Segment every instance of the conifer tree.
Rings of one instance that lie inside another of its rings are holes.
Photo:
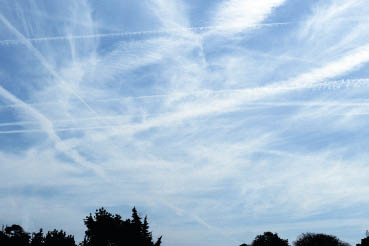
[[[155,244],[152,240],[152,235],[149,229],[149,224],[146,216],[143,223],[135,207],[132,210],[132,218],[123,221],[119,215],[113,215],[105,210],[104,208],[95,211],[95,215],[90,214],[84,221],[87,228],[85,232],[85,238],[81,245],[82,246],[155,246],[160,246],[161,242],[161,237]]]
[[[162,236],[160,236],[155,243],[154,246],[161,246],[162,238]]]
[[[153,246],[152,239],[152,234],[149,230],[149,224],[148,226],[147,216],[145,216],[144,221],[142,227],[142,234],[144,241],[144,246]]]

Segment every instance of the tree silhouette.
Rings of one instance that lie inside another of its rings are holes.
[[[258,235],[254,240],[251,245],[254,246],[288,246],[288,240],[283,239],[279,238],[278,234],[277,233],[273,234],[272,232],[264,232],[264,234],[262,235]]]
[[[145,216],[144,221],[142,225],[142,236],[144,240],[143,245],[146,246],[153,246],[152,239],[152,234],[149,230],[149,224],[148,226],[147,216]]]
[[[62,230],[59,231],[55,229],[53,231],[49,231],[46,235],[44,239],[44,246],[75,246],[75,243],[74,236],[70,235],[68,235]]]
[[[68,235],[62,230],[58,231],[58,230],[49,231],[44,237],[42,228],[36,233],[32,233],[32,238],[29,233],[25,232],[21,226],[15,224],[11,226],[3,227],[0,233],[0,245],[3,246],[75,246],[74,236]]]
[[[369,236],[368,236],[365,238],[361,239],[361,243],[356,245],[359,246],[369,246]]]
[[[5,229],[3,227],[0,236],[0,245],[9,246],[28,246],[29,244],[30,237],[29,233],[26,233],[21,226],[14,224],[11,226],[6,226]]]
[[[327,246],[346,246],[350,245],[344,242],[343,242],[336,237],[331,235],[322,234],[308,233],[304,233],[298,237],[297,241],[294,242],[294,246],[318,246],[322,245]]]
[[[148,220],[146,216],[143,223],[135,207],[132,210],[132,219],[122,220],[120,215],[114,215],[108,212],[103,208],[97,209],[94,215],[90,214],[84,221],[87,228],[84,241],[82,242],[82,246],[123,246],[127,245],[138,246],[161,246],[161,237],[154,243],[152,240],[152,234],[149,230]]]
[[[162,236],[160,236],[154,244],[154,246],[160,246],[162,241]]]
[[[40,228],[39,232],[35,233],[32,233],[32,236],[30,246],[43,246],[44,244],[44,239],[43,230],[41,229]]]
[[[120,243],[122,237],[124,237],[126,232],[125,233],[127,227],[126,224],[128,223],[124,223],[119,215],[113,215],[105,210],[104,208],[99,208],[101,209],[96,210],[95,215],[90,214],[84,221],[85,225],[88,228],[85,232],[85,237],[83,245],[90,246],[99,245],[103,246],[114,245]]]
[[[9,245],[9,238],[7,234],[5,233],[4,226],[3,226],[1,231],[0,232],[0,245]]]
[[[144,245],[145,241],[143,235],[143,225],[141,219],[141,217],[139,216],[137,211],[135,207],[132,210],[132,219],[131,223],[132,231],[131,230],[132,236],[132,240],[138,243],[140,244],[138,245]]]

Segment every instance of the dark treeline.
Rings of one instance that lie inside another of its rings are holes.
[[[132,219],[122,220],[121,216],[117,214],[114,215],[108,212],[103,208],[96,210],[94,215],[91,214],[84,219],[84,223],[86,228],[84,240],[77,245],[82,246],[161,246],[162,236],[153,242],[152,234],[149,229],[148,221],[146,216],[142,219],[135,208],[132,209]],[[17,225],[3,226],[0,232],[0,246],[77,246],[73,235],[69,235],[64,231],[55,229],[46,233],[41,229],[37,232],[31,233],[25,232],[21,226]],[[291,244],[294,246],[349,246],[349,244],[340,240],[336,236],[318,233],[303,233]],[[280,238],[277,233],[267,232],[257,236],[250,244],[242,244],[239,246],[290,246],[288,240]],[[362,239],[358,246],[369,246],[369,236]]]
[[[298,239],[291,244],[294,246],[348,246],[351,244],[342,241],[335,236],[319,233],[303,233],[297,238]],[[239,246],[289,246],[289,243],[287,239],[281,239],[276,232],[274,235],[272,232],[265,232],[264,234],[256,236],[251,244],[242,244]],[[362,239],[360,244],[356,244],[356,246],[369,246],[369,237],[365,237],[367,238]]]
[[[122,220],[121,216],[117,214],[114,215],[108,212],[103,208],[97,209],[94,215],[91,214],[84,219],[84,223],[86,227],[85,236],[83,241],[79,243],[79,246],[161,246],[161,236],[154,243],[149,227],[148,221],[146,215],[142,221],[142,219],[135,208],[132,209],[132,218],[130,219]],[[0,246],[77,246],[73,235],[68,235],[64,230],[56,230],[50,231],[45,234],[41,228],[38,232],[31,233],[25,232],[21,226],[17,225],[13,225],[9,226],[3,226],[0,232]]]

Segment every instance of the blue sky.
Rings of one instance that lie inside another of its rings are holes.
[[[164,235],[164,245],[238,245],[242,242],[250,242],[256,235],[266,231],[276,232],[291,242],[302,232],[320,232],[333,234],[350,243],[358,242],[369,225],[368,135],[369,47],[368,9],[366,0],[331,1],[263,0],[182,0],[115,0],[15,1],[1,0],[0,6],[0,221],[5,224],[18,223],[29,230],[61,228],[81,239],[83,235],[83,218],[101,205],[127,218],[133,205],[148,216],[155,236]]]

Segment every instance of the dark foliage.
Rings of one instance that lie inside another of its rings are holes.
[[[3,227],[0,233],[0,238],[1,242],[0,244],[3,246],[28,246],[29,244],[30,237],[29,233],[24,232],[23,228],[20,226],[15,224],[11,226],[6,226],[4,229]]]
[[[2,229],[0,233],[0,245],[3,246],[75,246],[74,236],[68,235],[63,231],[56,231],[58,230],[49,231],[45,237],[43,234],[42,229],[36,233],[32,233],[31,237],[29,233],[24,232],[23,228],[18,225],[11,225],[13,226],[8,226]]]
[[[162,237],[159,237],[156,242],[153,241],[152,234],[149,229],[149,224],[146,216],[143,220],[143,222],[135,207],[132,210],[132,219],[122,220],[121,215],[114,215],[108,212],[103,208],[97,209],[94,215],[90,214],[84,221],[87,228],[83,242],[80,243],[80,246],[161,246],[161,241]],[[37,232],[32,233],[32,235],[24,231],[22,227],[18,225],[9,226],[3,227],[0,233],[0,246],[76,246],[74,236],[68,235],[62,230],[55,230],[47,232],[45,236],[42,229]]]
[[[361,243],[356,245],[359,246],[369,246],[369,236],[365,237],[367,238],[361,239]]]
[[[94,214],[87,216],[84,221],[86,228],[84,240],[78,246],[161,246],[162,240],[162,236],[153,242],[152,232],[150,230],[147,216],[141,218],[135,207],[132,210],[132,215],[130,219],[122,220],[121,216],[117,214],[113,215],[103,208],[97,209]],[[64,231],[55,229],[44,234],[42,228],[37,232],[31,233],[25,232],[21,226],[14,224],[10,226],[3,226],[0,231],[0,246],[76,246],[75,240],[73,235],[69,235]],[[333,235],[310,233],[304,233],[299,236],[296,241],[293,242],[293,246],[350,246]],[[257,235],[250,245],[244,243],[239,246],[289,246],[287,239],[281,239],[277,233],[265,232],[263,234]],[[369,235],[365,238],[361,239],[361,243],[355,246],[369,246]]]
[[[32,236],[30,246],[43,246],[44,244],[45,238],[44,240],[43,230],[41,229],[40,228],[39,232],[35,233],[37,232],[32,233]]]
[[[103,208],[98,209],[93,216],[91,213],[84,221],[87,228],[85,234],[85,238],[82,244],[84,246],[114,246],[112,245],[121,246],[129,245],[136,246],[161,246],[161,237],[155,242],[152,241],[152,234],[149,230],[148,221],[146,216],[143,223],[135,208],[132,209],[132,219],[122,220],[121,216],[112,214],[108,212]]]
[[[278,234],[276,233],[274,234],[270,232],[266,232],[262,235],[258,235],[254,240],[251,245],[254,246],[288,246],[288,240],[283,239],[279,238]]]
[[[67,235],[63,230],[57,231],[59,230],[52,230],[54,231],[49,231],[46,235],[44,239],[44,245],[42,246],[75,246],[75,243],[74,236],[70,235]]]
[[[304,233],[294,242],[294,246],[348,246],[348,244],[344,242],[343,242],[336,237],[331,235],[322,234],[308,233]]]

